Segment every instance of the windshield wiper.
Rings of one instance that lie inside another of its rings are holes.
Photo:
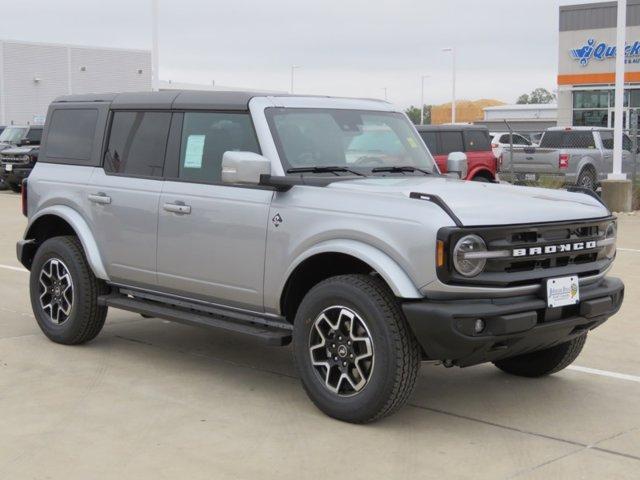
[[[361,173],[342,166],[313,166],[311,167],[301,167],[289,168],[285,173],[327,173],[346,172],[354,174],[360,176],[366,176]]]
[[[432,172],[419,168],[411,166],[384,166],[382,167],[376,167],[372,169],[372,173],[383,172],[388,172],[392,173],[401,172],[414,172],[418,171],[427,175],[432,175]]]

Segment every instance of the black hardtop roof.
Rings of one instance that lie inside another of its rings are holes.
[[[416,125],[416,129],[419,131],[451,131],[474,130],[483,130],[488,131],[487,127],[482,125],[464,124],[453,124],[451,125]]]

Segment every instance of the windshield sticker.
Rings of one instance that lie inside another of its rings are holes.
[[[205,135],[190,135],[188,136],[184,162],[184,168],[202,168],[202,162],[205,139]]]
[[[418,146],[416,142],[413,137],[408,137],[407,140],[411,148],[417,148]]]

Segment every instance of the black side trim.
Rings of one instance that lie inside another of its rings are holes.
[[[415,192],[411,192],[409,196],[414,199],[429,201],[439,206],[442,210],[446,212],[458,227],[462,227],[464,226],[460,219],[456,216],[452,209],[448,206],[444,200],[440,196],[425,193]]]
[[[353,179],[361,178],[354,175],[342,176],[330,176],[332,177],[294,175],[280,176],[274,176],[265,174],[261,174],[259,185],[270,187],[278,191],[289,191],[293,186],[300,185],[325,187],[333,183],[340,181],[355,180]]]

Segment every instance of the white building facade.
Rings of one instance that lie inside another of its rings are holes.
[[[0,125],[43,123],[49,102],[61,95],[89,93],[96,93],[151,90],[151,51],[66,45],[0,40]]]

